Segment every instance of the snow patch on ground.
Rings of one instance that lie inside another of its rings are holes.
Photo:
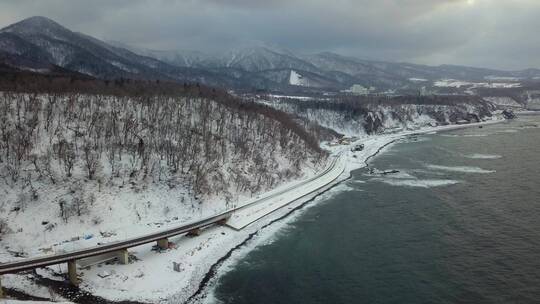
[[[307,100],[311,100],[315,99],[314,97],[306,96],[285,95],[272,94],[268,95],[268,96],[275,99],[279,99],[283,98],[288,99]],[[267,105],[271,106],[274,105],[270,103],[269,105],[267,102]]]
[[[439,87],[446,87],[459,88],[463,87],[478,88],[514,88],[521,87],[521,83],[515,82],[471,82],[459,80],[451,79],[442,79],[434,82],[434,86]]]
[[[35,284],[34,281],[27,277],[14,274],[7,274],[2,276],[2,287],[20,291],[37,298],[49,299],[53,300],[57,302],[65,301],[66,300],[54,294],[54,292],[46,287]],[[42,303],[40,302],[36,302],[26,301],[23,303]],[[0,303],[4,303],[0,298]],[[17,301],[12,300],[14,304]]]
[[[492,81],[518,81],[522,79],[518,77],[504,76],[497,76],[492,75],[488,76],[485,76],[484,79]]]
[[[306,79],[300,74],[293,70],[292,69],[290,75],[289,79],[289,83],[290,85],[299,86],[309,86],[307,79]]]

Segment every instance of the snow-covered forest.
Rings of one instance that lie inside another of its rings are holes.
[[[395,97],[385,96],[343,96],[338,98],[324,99],[310,99],[306,100],[290,98],[265,98],[265,103],[270,104],[276,108],[308,120],[316,122],[323,126],[344,134],[356,136],[411,129],[416,129],[420,127],[452,124],[466,122],[476,122],[491,116],[496,107],[491,103],[475,96],[399,96]]]
[[[324,162],[326,155],[319,149],[317,140],[286,114],[266,106],[237,100],[229,95],[213,91],[214,95],[200,93],[196,94],[108,95],[66,92],[40,93],[0,92],[0,188],[5,198],[0,205],[2,212],[0,232],[28,229],[28,215],[23,226],[17,224],[17,215],[29,210],[47,210],[39,220],[51,223],[43,229],[54,229],[56,216],[65,224],[73,220],[100,223],[104,218],[94,217],[95,205],[112,210],[114,204],[132,204],[120,198],[122,191],[152,197],[152,193],[164,188],[183,195],[167,196],[160,206],[166,214],[170,210],[184,210],[188,204],[222,205],[237,201],[239,196],[250,196],[315,170]],[[140,221],[142,212],[131,210]],[[95,202],[101,198],[107,202]]]

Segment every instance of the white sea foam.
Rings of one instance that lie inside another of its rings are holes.
[[[498,131],[498,133],[516,133],[520,131],[516,129],[508,129],[504,130]]]
[[[493,173],[496,171],[492,170],[486,170],[478,167],[460,166],[451,166],[431,165],[429,164],[425,166],[427,167],[436,170],[441,170],[454,172],[471,173],[480,173],[484,174],[489,173]]]
[[[520,126],[521,129],[525,129],[538,128],[539,126],[535,124],[531,124],[533,125],[524,125]]]
[[[414,187],[427,188],[444,186],[456,184],[460,182],[456,180],[442,179],[427,179],[423,180],[419,179],[408,179],[386,178],[376,178],[372,181],[377,181],[385,183],[390,185],[397,186]]]
[[[464,135],[456,134],[440,134],[440,136],[447,137],[486,137],[490,135],[486,133],[481,133],[479,134],[462,134]]]
[[[431,141],[431,138],[427,137],[414,137],[412,138],[405,138],[400,141],[402,143],[417,143],[422,142]]]
[[[465,155],[466,158],[475,159],[499,159],[503,157],[500,155],[481,154],[471,154],[469,155]]]
[[[371,174],[369,173],[362,174],[364,175],[362,176],[371,177],[377,176],[378,177],[382,176],[386,176],[390,178],[396,179],[400,179],[415,178],[415,177],[403,171],[401,171],[393,173],[383,173],[386,171],[378,171],[378,170]]]
[[[464,137],[486,137],[490,134],[487,134],[483,133],[485,134],[466,134],[462,136]]]
[[[448,174],[444,172],[437,172],[432,170],[426,169],[413,169],[412,172],[417,173],[425,174],[429,174],[431,176],[435,175],[436,176],[442,176]]]
[[[417,178],[412,175],[408,173],[401,171],[400,172],[389,174],[389,177],[395,179],[412,179]]]
[[[351,191],[357,190],[348,183],[342,183],[340,184],[334,188],[334,190],[342,192]]]
[[[362,184],[366,183],[365,181],[361,180],[353,180],[349,183],[354,184]]]

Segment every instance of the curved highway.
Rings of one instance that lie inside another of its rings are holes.
[[[65,253],[44,256],[19,260],[0,264],[0,274],[16,273],[22,271],[53,265],[70,262],[76,260],[118,251],[129,248],[153,242],[182,234],[187,233],[196,229],[203,228],[217,223],[226,221],[235,212],[269,200],[277,196],[298,188],[324,177],[335,169],[341,153],[333,157],[333,159],[328,167],[320,173],[313,177],[292,186],[249,203],[226,211],[216,215],[176,227],[160,231],[137,237],[130,238],[125,240],[109,243]],[[322,188],[336,179],[334,179],[321,185],[318,189]]]

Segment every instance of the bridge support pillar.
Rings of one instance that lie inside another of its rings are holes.
[[[190,231],[189,231],[187,235],[190,236],[199,236],[201,233],[200,228],[196,228],[194,229]]]
[[[229,218],[224,218],[226,219],[223,219],[217,222],[217,224],[222,226],[226,225],[227,222]]]
[[[127,249],[123,249],[118,252],[118,259],[120,263],[125,265],[129,264],[129,254]]]
[[[69,261],[68,262],[68,277],[69,281],[72,285],[77,286],[79,285],[78,277],[77,276],[77,271],[76,260],[71,260]]]
[[[165,238],[157,240],[157,246],[161,249],[168,249],[169,245],[169,243],[168,238]]]
[[[1,275],[0,277],[0,299],[4,297],[2,286],[1,281]]]

